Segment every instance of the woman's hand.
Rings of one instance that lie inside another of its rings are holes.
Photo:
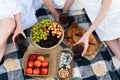
[[[86,51],[87,51],[89,44],[88,46],[89,40],[89,34],[85,33],[80,39],[79,41],[75,43],[75,45],[80,43],[84,43],[84,49],[82,53],[82,56],[84,56]]]
[[[26,39],[25,32],[24,34],[22,26],[17,26],[14,32],[14,34],[12,38],[14,46],[15,44],[16,46],[15,40],[16,36],[20,34],[22,34]]]
[[[56,22],[59,22],[59,13],[55,14],[53,14],[54,18]]]

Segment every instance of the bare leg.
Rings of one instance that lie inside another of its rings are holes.
[[[6,48],[7,40],[10,35],[14,29],[15,27],[15,23],[14,19],[10,18],[5,18],[7,19],[0,19],[0,62],[5,52]]]
[[[6,49],[6,45],[8,44],[4,43],[2,45],[4,46],[0,47],[0,63],[4,55]]]
[[[120,37],[119,39],[119,46],[120,44]]]
[[[106,43],[115,55],[120,61],[120,48],[119,39],[115,39],[117,40],[106,41]]]

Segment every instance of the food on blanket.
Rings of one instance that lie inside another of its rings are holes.
[[[66,39],[68,40],[67,43],[71,49],[73,47],[75,42],[74,41],[71,37],[70,39]]]
[[[35,68],[36,67],[40,67],[41,65],[41,61],[39,60],[35,60],[34,63]]]
[[[38,75],[40,74],[40,68],[36,67],[38,68],[33,68],[33,74]]]
[[[93,34],[90,34],[89,41],[90,39],[89,43],[95,45],[98,43],[97,40]]]
[[[44,67],[49,67],[49,62],[47,60],[43,60],[45,61],[42,61],[41,66]]]
[[[80,37],[82,37],[82,36],[81,32],[77,32],[79,33],[73,33],[73,39],[75,42],[79,41]]]
[[[65,32],[65,37],[67,38],[71,38],[73,35],[72,36],[73,30],[74,29],[68,29],[70,30]]]
[[[86,31],[87,30],[85,30],[81,28],[80,29],[77,23],[73,22],[70,28],[65,32],[65,36],[67,43],[70,48],[72,48],[75,43],[79,40]],[[89,38],[89,45],[87,50],[84,56],[90,56],[95,54],[99,48],[100,44],[97,40],[97,39],[92,33]]]
[[[29,74],[27,75],[31,74],[29,75],[33,76],[31,75],[35,76],[33,75],[38,76],[43,76],[41,75],[47,76],[49,71],[48,71],[50,67],[49,65],[49,61],[50,57],[48,54],[42,54],[38,53],[36,54],[29,54],[28,57],[28,62],[27,60],[26,64],[25,68],[26,66],[25,70],[25,74]],[[31,58],[32,58],[32,59],[31,60]]]
[[[32,33],[32,41],[36,43],[37,43],[41,40],[47,40],[47,36],[50,34],[46,32],[46,30],[48,27],[49,26],[52,24],[52,20],[48,19],[45,19],[47,20],[44,20],[34,26],[31,31]]]
[[[36,60],[37,56],[38,55],[32,54],[30,54],[28,59],[32,61]]]
[[[75,28],[75,30],[78,26],[79,25],[75,22],[73,22],[71,26],[71,28]]]
[[[100,61],[99,62],[92,64],[92,69],[96,76],[101,77],[101,76],[105,76],[107,72],[107,69],[105,63],[106,62]]]
[[[81,57],[82,57],[82,53],[84,49],[84,45],[85,44],[82,43],[78,44],[72,47],[72,50],[74,54],[74,58],[73,56],[74,59]]]
[[[68,38],[72,38],[73,37],[73,33],[79,30],[80,29],[77,29],[76,23],[73,22],[71,26],[65,33],[65,37]]]
[[[59,67],[63,67],[70,68],[70,64],[72,61],[72,56],[70,52],[71,51],[65,50],[63,50],[61,54]]]
[[[85,54],[87,56],[91,55],[95,53],[97,51],[98,47],[97,45],[91,45],[93,44],[89,45],[87,50]]]
[[[68,77],[69,75],[69,70],[70,69],[66,68],[63,67],[59,69],[58,72],[58,76],[62,79],[64,79]]]
[[[37,58],[37,60],[44,61],[45,59],[45,57],[41,55],[40,54]]]
[[[4,64],[3,64],[7,71],[12,71],[16,70],[19,66],[19,64],[17,60],[10,58],[12,59],[9,59],[5,60]]]
[[[43,66],[40,70],[40,74],[43,75],[47,75],[48,73],[48,68],[44,67]]]
[[[47,19],[45,20],[43,20],[34,26],[31,30],[31,39],[33,43],[39,45],[40,49],[41,47],[45,48],[49,48],[54,46],[60,44],[60,43],[62,40],[64,36],[64,32],[62,26],[57,23],[52,21],[53,20]]]
[[[26,74],[32,74],[33,70],[32,68],[27,68],[26,70]]]
[[[34,66],[34,62],[32,61],[28,61],[27,64],[28,67],[33,67]]]

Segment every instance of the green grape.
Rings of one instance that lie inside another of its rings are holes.
[[[33,42],[35,42],[36,43],[41,41],[42,40],[47,40],[47,36],[49,35],[49,32],[46,32],[47,28],[53,23],[53,21],[49,19],[45,19],[47,20],[43,20],[41,21],[37,24],[31,29],[32,34],[32,38]]]
[[[47,40],[47,37],[44,37],[44,40]]]

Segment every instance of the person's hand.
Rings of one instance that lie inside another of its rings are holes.
[[[61,10],[57,9],[56,8],[54,12],[52,12],[52,13],[54,17],[54,20],[57,22],[59,22],[59,16],[61,12]]]
[[[22,26],[17,26],[14,32],[14,34],[12,38],[13,44],[16,45],[15,41],[15,37],[20,34],[22,34],[26,39],[25,32],[24,34]]]
[[[53,14],[54,18],[56,22],[59,22],[59,13],[55,14]]]
[[[80,43],[84,43],[84,49],[82,53],[82,56],[84,56],[86,51],[87,51],[89,44],[88,46],[89,40],[89,35],[85,33],[80,39],[79,41],[74,44],[75,45]]]

